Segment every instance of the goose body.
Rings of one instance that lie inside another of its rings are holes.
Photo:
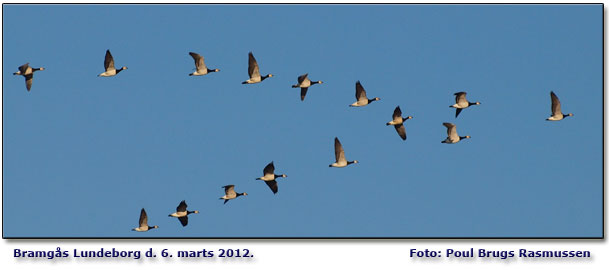
[[[261,82],[266,79],[273,76],[272,74],[268,74],[264,76],[260,75],[258,63],[254,57],[252,52],[249,52],[248,65],[248,71],[249,79],[241,83],[244,84],[253,84]]]
[[[374,101],[377,101],[381,99],[377,97],[376,97],[372,99],[368,99],[365,90],[361,84],[359,80],[356,83],[356,102],[355,102],[349,106],[354,107],[360,107],[365,106]]]
[[[398,106],[394,109],[393,116],[393,120],[385,124],[388,125],[392,125],[396,128],[395,129],[398,134],[402,139],[402,140],[406,140],[406,132],[405,128],[403,124],[406,120],[414,118],[412,116],[404,117],[403,119],[401,110],[399,106]]]
[[[334,142],[335,154],[335,158],[336,162],[329,165],[329,167],[339,167],[337,168],[345,167],[351,164],[358,163],[358,161],[357,160],[349,161],[346,159],[344,151],[342,145],[337,137],[336,136]]]
[[[239,193],[235,192],[234,187],[234,185],[226,185],[226,186],[221,187],[225,189],[225,194],[224,196],[219,198],[224,200],[224,204],[226,204],[229,200],[234,199],[240,196],[245,196],[249,194],[245,193]]]
[[[567,114],[563,114],[561,110],[561,105],[560,101],[553,91],[552,90],[550,94],[551,96],[551,111],[552,115],[548,118],[545,120],[550,121],[558,121],[570,116],[574,116],[573,115],[572,113]]]
[[[284,174],[280,175],[275,174],[274,171],[275,169],[273,161],[271,163],[267,164],[263,170],[263,176],[259,178],[256,178],[256,180],[263,180],[272,191],[275,195],[278,191],[278,186],[276,180],[278,178],[282,177],[284,178],[288,176]]]
[[[128,68],[124,66],[117,70],[114,65],[114,60],[109,50],[107,50],[105,55],[104,66],[105,72],[102,73],[97,76],[100,77],[107,77],[114,76],[123,70],[127,69]]]
[[[301,88],[301,93],[300,98],[301,96],[301,101],[304,101],[307,91],[309,87],[315,84],[321,84],[324,82],[320,81],[311,81],[308,77],[308,73],[298,77],[298,84],[292,85],[292,88]]]
[[[479,105],[482,103],[478,102],[469,102],[466,98],[466,92],[456,92],[458,93],[454,93],[456,103],[448,107],[451,107],[456,108],[455,117],[455,118],[459,115],[462,110],[469,107],[470,106],[475,105]]]
[[[176,209],[176,212],[173,213],[168,216],[173,217],[177,217],[183,227],[188,225],[188,215],[191,214],[197,214],[200,212],[196,210],[192,211],[188,211],[186,202],[183,199]]]
[[[30,91],[32,85],[33,79],[33,75],[35,71],[44,70],[44,68],[43,67],[37,68],[33,68],[29,66],[29,62],[19,67],[17,72],[13,73],[13,75],[22,75],[25,79],[26,87],[27,91]]]
[[[146,212],[144,208],[142,208],[141,211],[139,221],[139,226],[131,230],[133,231],[144,232],[149,230],[158,228],[159,227],[155,225],[153,226],[149,226],[147,222],[148,222],[148,220]]]
[[[456,125],[451,123],[446,123],[446,122],[442,124],[447,128],[447,138],[441,143],[453,144],[458,142],[463,139],[467,139],[471,138],[469,135],[465,136],[459,136],[456,129]]]
[[[212,72],[217,72],[221,70],[217,69],[208,69],[205,64],[204,59],[204,57],[198,54],[193,52],[189,52],[189,54],[193,59],[195,64],[196,70],[195,72],[189,74],[189,76],[200,76],[208,74]]]

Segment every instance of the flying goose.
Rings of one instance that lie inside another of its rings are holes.
[[[393,125],[395,128],[400,137],[404,140],[406,140],[406,131],[403,122],[414,117],[410,116],[407,117],[403,118],[402,119],[402,114],[401,110],[399,106],[397,106],[394,111],[393,114],[393,120],[385,124],[388,125]]]
[[[334,144],[335,152],[335,156],[336,162],[334,163],[329,165],[329,167],[345,167],[349,165],[349,164],[358,163],[358,161],[357,160],[351,161],[347,161],[343,148],[338,138],[336,137],[335,136]]]
[[[456,129],[456,125],[451,123],[446,123],[446,122],[442,124],[447,128],[447,133],[448,137],[443,141],[441,142],[444,143],[453,144],[458,142],[463,139],[467,139],[471,138],[469,135],[465,136],[459,136]]]
[[[139,221],[139,227],[132,229],[132,231],[135,231],[144,232],[149,230],[158,228],[158,226],[157,225],[153,226],[149,226],[147,222],[148,220],[146,212],[144,208],[142,208],[141,211]]]
[[[106,77],[114,76],[123,70],[127,70],[127,67],[121,67],[121,69],[115,69],[113,56],[111,54],[109,50],[107,50],[105,56],[104,64],[105,72],[102,73],[97,76]]]
[[[178,206],[175,213],[170,214],[169,217],[177,217],[182,225],[183,226],[187,226],[188,224],[188,215],[191,214],[197,214],[200,212],[196,210],[194,211],[189,211],[188,212],[186,203],[184,199]]]
[[[301,93],[300,98],[301,96],[301,101],[304,101],[308,88],[309,87],[315,84],[321,84],[324,82],[320,81],[311,81],[308,77],[308,73],[305,74],[298,77],[298,84],[292,85],[292,88],[301,88]]]
[[[29,66],[29,62],[17,68],[20,70],[12,74],[15,75],[20,75],[24,76],[25,80],[26,86],[27,91],[30,91],[32,84],[33,78],[33,74],[35,71],[44,70],[44,68],[43,67],[37,68],[33,68]]]
[[[561,120],[566,117],[573,116],[572,112],[568,114],[563,114],[561,110],[561,104],[558,98],[552,90],[550,94],[551,96],[551,110],[552,114],[551,117],[550,117],[545,120],[550,121],[557,121]]]
[[[455,95],[456,104],[449,106],[450,107],[456,108],[455,118],[459,115],[462,110],[470,106],[475,105],[479,105],[482,103],[478,102],[469,102],[466,98],[466,92],[458,92],[453,94]]]
[[[255,58],[254,57],[252,52],[249,52],[248,67],[248,72],[250,79],[249,79],[241,83],[244,84],[251,84],[258,83],[266,79],[266,78],[273,77],[273,75],[272,74],[268,74],[264,76],[261,77],[259,70],[259,67]]]
[[[356,102],[350,105],[352,107],[358,107],[365,106],[374,101],[380,100],[380,98],[376,97],[372,99],[368,99],[366,95],[366,92],[360,82],[361,81],[357,81],[356,84]]]
[[[263,180],[273,192],[275,195],[278,191],[278,186],[276,181],[276,178],[283,177],[288,177],[285,174],[279,175],[274,174],[275,167],[273,161],[264,167],[263,172],[263,177],[257,178],[255,179],[258,180]]]
[[[234,199],[240,196],[244,195],[244,196],[249,194],[245,193],[236,193],[234,190],[234,185],[227,185],[225,186],[221,187],[225,189],[225,195],[218,199],[224,199],[224,204],[226,204],[229,200]]]
[[[221,70],[217,69],[208,69],[205,64],[204,61],[204,57],[198,54],[193,52],[189,52],[190,56],[194,59],[196,70],[195,72],[189,74],[189,76],[198,76],[205,75],[212,72],[217,72]]]

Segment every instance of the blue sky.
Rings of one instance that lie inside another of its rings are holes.
[[[3,237],[602,237],[602,5],[253,5],[37,5],[3,5]],[[247,78],[247,53],[253,51],[263,74],[271,73],[275,76],[257,85],[241,85]],[[289,175],[279,181],[279,192],[274,196],[264,183],[255,180],[268,162],[275,161],[276,173]],[[385,126],[397,105],[414,119],[406,121],[407,141],[402,141],[392,127]],[[183,228],[176,219],[167,217],[182,199],[201,214],[190,216],[190,224]],[[328,168],[334,160],[333,137],[340,138],[348,159],[361,162],[344,168]],[[35,74],[31,92],[26,92],[23,77],[10,75],[26,62],[46,69]],[[222,71],[200,77],[188,77],[194,67],[189,51],[204,55],[208,67]],[[110,48],[117,66],[129,67],[115,77],[100,78],[105,50]],[[544,121],[550,114],[550,90],[562,100],[563,112],[575,115],[560,122]],[[371,97],[382,98],[363,108],[350,108],[358,79]],[[299,99],[299,90],[290,87],[304,73],[325,83],[311,87],[304,102]],[[473,137],[452,146],[439,143],[447,137],[442,121],[455,123],[460,134]],[[483,104],[466,109],[455,120],[453,92],[467,91],[469,100]],[[161,228],[144,233],[134,232],[142,206],[148,211],[149,223]],[[227,183],[250,195],[222,204],[220,198]]]

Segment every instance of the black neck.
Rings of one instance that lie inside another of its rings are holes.
[[[117,74],[123,70],[123,68],[119,69],[117,69],[116,71],[116,75]]]
[[[244,195],[244,193],[236,193],[236,197]]]
[[[217,71],[214,69],[207,69],[207,71],[208,73],[215,72]]]
[[[261,77],[261,81],[265,80],[266,78],[270,77],[270,74],[268,74],[266,75]]]
[[[317,84],[320,82],[316,81],[311,81],[310,85],[311,84],[312,85]]]
[[[370,99],[369,98],[368,103],[372,103],[372,102],[376,101],[376,98],[372,99]]]

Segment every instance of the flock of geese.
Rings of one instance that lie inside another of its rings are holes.
[[[263,176],[255,179],[263,181],[275,195],[278,191],[278,185],[276,179],[288,177],[284,174],[275,174],[275,167],[272,161],[263,168]],[[241,84],[252,84],[259,83],[274,76],[270,74],[261,76],[258,64],[252,52],[248,53],[248,72],[249,78]],[[386,123],[387,126],[393,126],[401,139],[406,140],[406,130],[404,126],[405,121],[413,118],[412,116],[402,117],[402,112],[399,105],[394,110],[391,121]],[[334,140],[335,162],[328,166],[339,168],[358,163],[357,159],[350,161],[345,157],[345,152],[339,139],[335,136]],[[193,58],[196,70],[188,76],[201,76],[220,71],[219,69],[210,69],[206,66],[204,57],[191,51],[189,55]],[[355,84],[355,93],[356,101],[350,107],[362,107],[381,99],[377,97],[369,99],[364,88],[358,80]],[[467,92],[456,92],[455,97],[455,104],[448,106],[455,109],[455,119],[459,116],[462,110],[482,103],[478,102],[469,102],[466,97]],[[18,68],[14,75],[20,75],[24,77],[27,91],[31,90],[34,72],[46,70],[42,67],[34,68],[27,63]],[[97,76],[102,77],[109,77],[114,76],[128,68],[124,66],[116,70],[112,54],[107,49],[104,61],[104,72]],[[559,121],[574,114],[563,114],[561,110],[561,104],[555,93],[551,90],[551,116],[545,120],[552,121]],[[175,212],[168,217],[176,217],[182,226],[188,226],[188,215],[200,213],[196,210],[190,212],[186,203],[183,199],[177,207]],[[458,136],[456,124],[445,122],[443,124],[447,129],[447,138],[440,143],[455,144],[462,140],[472,138],[468,136]],[[298,83],[291,88],[301,88],[300,99],[304,101],[308,88],[316,84],[322,84],[322,81],[310,81],[308,73],[298,76]],[[139,220],[139,226],[131,230],[142,232],[157,228],[158,226],[149,226],[146,210],[142,207]],[[248,193],[236,193],[234,184],[223,186],[226,195],[218,198],[224,200],[224,204],[240,196],[246,196]]]

